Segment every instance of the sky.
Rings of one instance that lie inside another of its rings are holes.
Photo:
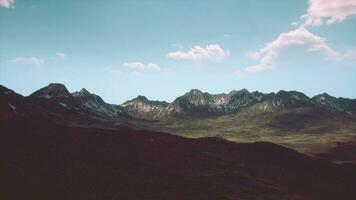
[[[187,1],[147,0],[143,1],[127,0],[63,0],[59,1],[37,0],[0,0],[0,84],[24,95],[28,95],[40,88],[54,82],[65,84],[69,91],[73,92],[85,88],[91,92],[100,95],[106,102],[118,104],[142,94],[150,99],[170,101],[194,88],[208,93],[224,93],[245,88],[250,91],[275,92],[282,90],[298,90],[310,96],[325,92],[337,97],[356,98],[356,0],[272,0],[268,1],[254,0],[203,0]]]

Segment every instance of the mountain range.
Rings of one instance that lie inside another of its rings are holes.
[[[162,101],[152,101],[143,96],[139,96],[120,105],[109,104],[103,101],[98,95],[92,94],[84,88],[78,92],[70,93],[63,84],[53,83],[47,86],[39,89],[27,97],[31,99],[64,101],[59,105],[66,106],[65,102],[69,103],[67,109],[76,109],[80,108],[93,113],[104,118],[113,118],[127,115],[139,119],[158,120],[168,116],[199,116],[224,115],[234,113],[244,108],[259,105],[263,105],[260,109],[264,111],[269,110],[288,109],[302,107],[314,107],[331,111],[352,115],[356,115],[356,99],[338,98],[331,96],[326,93],[320,94],[310,98],[301,92],[295,91],[286,91],[282,90],[276,93],[262,93],[257,91],[251,92],[245,89],[237,91],[232,91],[227,94],[214,94],[204,93],[197,89],[193,89],[183,95],[176,98],[173,102],[169,103]],[[2,86],[2,91],[11,91]],[[72,105],[77,103],[81,105]]]
[[[27,115],[31,113],[40,113],[58,123],[74,126],[89,127],[97,127],[107,129],[114,129],[129,128],[165,132],[188,137],[196,138],[203,137],[221,137],[232,141],[245,142],[267,141],[275,143],[312,155],[319,155],[337,148],[341,145],[356,142],[356,99],[340,98],[333,97],[325,93],[310,98],[301,92],[280,90],[276,93],[262,93],[257,91],[251,92],[245,89],[237,91],[232,91],[227,94],[211,94],[194,89],[176,98],[173,102],[157,101],[150,100],[143,96],[139,96],[120,105],[106,103],[100,96],[91,93],[84,88],[77,92],[70,93],[63,84],[53,83],[34,92],[26,98],[5,87],[0,86],[1,112],[6,114],[1,117],[14,114]],[[346,162],[352,162],[356,160],[336,157],[334,160]]]
[[[298,91],[282,91],[266,94],[258,92],[250,92],[245,89],[224,94],[213,95],[196,90],[192,90],[170,103],[162,101],[151,101],[143,96],[139,96],[120,105],[108,104],[102,98],[84,89],[71,94],[62,83],[45,86],[26,97],[0,85],[0,156],[2,160],[0,168],[2,191],[0,195],[1,199],[141,199],[178,199],[226,199],[311,200],[315,199],[336,200],[340,199],[351,200],[356,198],[354,186],[356,176],[355,157],[356,152],[355,99],[337,98],[324,94],[310,98]]]

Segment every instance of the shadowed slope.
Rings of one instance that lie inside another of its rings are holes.
[[[354,199],[356,195],[354,188],[354,181],[356,177],[355,168],[348,168],[327,162],[314,159],[283,147],[268,143],[239,144],[215,138],[189,139],[172,135],[147,131],[135,131],[130,129],[114,131],[91,128],[74,128],[55,124],[38,114],[26,117],[14,116],[0,122],[0,140],[2,164],[0,168],[3,199],[130,199],[262,199]]]

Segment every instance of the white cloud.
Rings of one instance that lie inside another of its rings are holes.
[[[123,63],[124,68],[125,67],[128,67],[134,69],[144,69],[145,67],[145,65],[141,62],[128,62]]]
[[[327,24],[332,24],[344,21],[348,17],[356,14],[356,0],[309,0],[309,5],[307,13],[300,18],[304,20],[303,26],[319,26],[323,25],[326,21]]]
[[[8,61],[9,62],[15,64],[27,64],[36,65],[40,65],[44,64],[44,60],[36,57],[17,57],[13,59]]]
[[[304,27],[301,27],[297,29],[289,32],[280,34],[277,39],[267,44],[262,48],[256,52],[252,52],[246,53],[246,55],[255,59],[259,61],[259,63],[255,65],[249,66],[245,69],[247,72],[251,73],[260,71],[269,70],[274,68],[274,61],[279,54],[282,49],[287,47],[294,46],[303,46],[307,47],[307,51],[319,51],[323,53],[328,57],[333,58],[337,58],[341,56],[341,54],[330,47],[326,44],[326,39],[314,34],[310,32]]]
[[[211,45],[207,45],[205,48],[200,46],[195,46],[188,51],[187,52],[179,51],[174,52],[170,52],[166,55],[170,58],[181,60],[197,60],[210,59],[219,60],[224,59],[230,55],[229,51],[225,51],[221,46],[217,44],[213,44]]]
[[[151,70],[160,70],[160,68],[158,64],[150,63],[148,65],[147,63],[147,68]]]
[[[127,62],[122,64],[124,67],[128,67],[134,69],[144,70],[145,69],[152,70],[156,70],[156,71],[160,70],[160,66],[157,64],[153,63],[145,64],[141,62]]]
[[[65,60],[67,57],[67,55],[61,52],[57,52],[56,55],[59,59]]]
[[[0,0],[0,6],[7,8],[14,8],[14,6],[13,3],[14,5],[14,0]]]
[[[258,60],[260,56],[260,54],[257,50],[257,52],[248,52],[244,54],[244,55],[253,59]]]

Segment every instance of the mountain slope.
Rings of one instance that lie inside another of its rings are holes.
[[[74,100],[75,101],[79,103],[81,108],[87,110],[104,118],[112,118],[119,117],[120,115],[125,113],[124,109],[117,105],[109,104],[103,101],[101,97],[97,95],[93,94],[89,92],[84,88],[78,92],[73,92],[72,96]]]
[[[244,89],[239,91],[233,91],[227,94],[215,94],[204,93],[195,89],[178,98],[171,103],[156,101],[150,101],[146,97],[140,96],[121,105],[115,105],[104,102],[98,95],[92,94],[85,89],[70,94],[63,84],[51,84],[39,90],[28,97],[24,97],[4,87],[1,87],[0,101],[1,105],[1,118],[5,119],[13,115],[25,115],[29,113],[38,113],[59,124],[84,127],[93,127],[116,130],[126,127],[172,133],[178,135],[195,138],[200,137],[219,137],[234,141],[243,142],[268,141],[288,147],[310,155],[318,156],[334,147],[338,143],[353,142],[356,135],[356,116],[352,113],[355,100],[321,95],[311,98],[302,93],[295,91],[283,91],[265,94],[258,92],[250,92]]]
[[[110,130],[91,128],[68,127],[54,123],[41,115],[22,116],[17,115],[0,122],[0,140],[2,164],[0,170],[3,175],[0,181],[2,187],[1,199],[59,199],[153,199],[157,200],[192,199],[262,199],[277,200],[281,199],[292,200],[317,199],[332,200],[341,199],[350,200],[355,198],[354,181],[356,177],[356,171],[355,167],[334,164],[309,157],[283,147],[269,143],[239,144],[216,138],[189,139],[167,134],[148,131],[122,130]]]

